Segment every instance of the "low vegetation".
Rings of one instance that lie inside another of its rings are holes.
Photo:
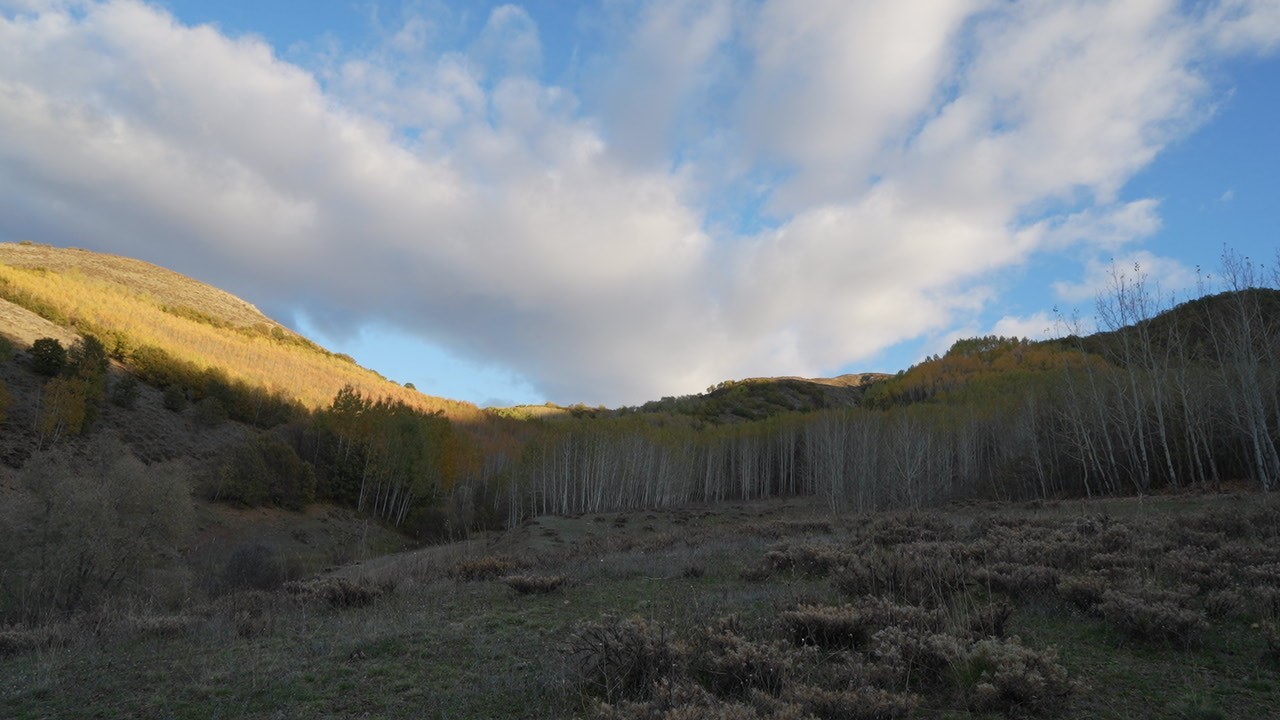
[[[503,554],[486,554],[473,544],[444,546],[337,573],[170,606],[121,606],[84,620],[12,625],[0,633],[1,696],[15,718],[62,714],[93,699],[104,712],[127,715],[290,714],[480,717],[685,718],[1087,718],[1182,717],[1190,709],[1220,717],[1264,717],[1280,687],[1276,632],[1280,609],[1269,573],[1279,565],[1280,511],[1270,497],[1245,494],[1055,503],[1046,505],[968,504],[935,512],[828,515],[815,505],[738,504],[696,513],[671,512],[556,520],[512,531],[488,544]],[[801,546],[837,560],[819,565],[774,562]],[[1059,582],[993,582],[992,577],[1043,578],[1050,568]],[[761,537],[758,527],[795,528],[784,538]],[[738,577],[744,567],[766,567],[765,575],[748,580]],[[161,692],[151,682],[156,672],[170,678]],[[696,563],[706,572],[692,577],[683,570]]]

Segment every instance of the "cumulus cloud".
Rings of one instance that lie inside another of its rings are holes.
[[[1160,228],[1156,200],[1121,198],[1121,189],[1163,148],[1207,119],[1204,65],[1226,53],[1268,53],[1280,36],[1273,3],[1230,0],[1194,13],[1173,0],[995,3],[985,0],[642,3],[634,27],[600,64],[619,91],[585,93],[539,80],[545,48],[535,19],[515,4],[495,8],[468,41],[442,49],[429,17],[408,15],[379,48],[334,51],[311,69],[286,62],[263,40],[183,25],[157,7],[135,1],[47,3],[22,1],[0,14],[0,233],[137,255],[213,281],[270,308],[297,309],[333,334],[374,322],[393,324],[483,363],[513,369],[555,400],[619,403],[696,390],[724,378],[768,374],[818,374],[864,360],[898,342],[964,327],[999,295],[989,277],[1047,250],[1125,251]],[[1181,281],[1177,264],[1141,252],[1124,255],[1171,285]],[[1062,298],[1082,298],[1096,290],[1092,264],[1081,281],[1058,286]],[[762,230],[752,225],[748,203],[765,205],[777,222]],[[1002,319],[1011,331],[1043,318]]]
[[[1040,311],[1028,316],[1018,316],[1006,315],[996,322],[992,329],[992,334],[1004,337],[1016,337],[1034,340],[1042,340],[1058,336],[1062,330],[1060,321],[1045,311]]]
[[[1139,251],[1105,261],[1095,258],[1089,260],[1083,278],[1076,282],[1060,281],[1053,284],[1056,295],[1064,301],[1075,302],[1105,300],[1113,296],[1117,289],[1136,282],[1141,283],[1156,303],[1169,304],[1171,297],[1195,288],[1197,284],[1196,272],[1175,259],[1158,256],[1148,251]]]

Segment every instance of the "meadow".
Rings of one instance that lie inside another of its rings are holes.
[[[929,511],[832,514],[810,499],[778,499],[668,510],[534,518],[509,531],[364,561],[275,587],[237,590],[171,612],[138,606],[108,608],[66,624],[0,632],[0,702],[8,718],[99,717],[755,718],[1044,717],[1083,718],[1259,718],[1272,716],[1280,688],[1280,504],[1269,495],[1239,492],[1119,499],[1015,503],[964,502]]]

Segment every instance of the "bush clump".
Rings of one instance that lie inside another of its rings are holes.
[[[816,717],[846,720],[891,720],[912,715],[922,702],[919,696],[907,693],[897,693],[873,687],[833,690],[809,686],[800,686],[787,691],[785,699],[800,706],[804,712]]]
[[[793,610],[782,613],[779,617],[779,622],[794,643],[799,646],[813,646],[826,650],[846,650],[866,645],[870,637],[870,626],[861,613],[851,606],[836,607],[820,605],[802,605]]]
[[[1141,597],[1118,591],[1106,591],[1097,610],[1109,625],[1131,637],[1142,640],[1167,641],[1178,647],[1188,647],[1195,644],[1209,625],[1201,613],[1178,605],[1170,600],[1148,596]]]
[[[326,604],[336,609],[359,608],[372,604],[377,599],[393,592],[395,588],[394,583],[386,582],[375,584],[364,580],[355,582],[341,577],[325,577],[285,583],[283,587],[284,592],[299,601],[305,603],[316,602]]]
[[[677,642],[665,628],[638,618],[608,620],[580,626],[569,641],[569,656],[583,683],[590,689],[602,695],[606,701],[646,699],[656,683],[665,680],[677,680],[685,674],[688,653],[685,647]]]
[[[501,580],[520,595],[537,594],[547,594],[559,589],[566,583],[567,577],[563,575],[550,576],[536,575],[510,575]]]
[[[1008,715],[1048,715],[1059,709],[1075,690],[1075,684],[1069,678],[1065,669],[1058,664],[1055,650],[1038,651],[1023,646],[1016,637],[1005,640],[981,640],[965,652],[965,656],[957,666],[960,682],[967,691],[970,709],[981,712],[998,712]]]
[[[451,578],[460,581],[478,581],[492,579],[507,575],[520,568],[523,564],[514,558],[504,555],[491,555],[460,562],[449,569],[448,574]]]
[[[866,595],[887,596],[913,604],[939,606],[964,589],[969,580],[966,566],[952,558],[903,546],[853,559],[833,574],[832,582],[835,588],[847,596],[856,597]]]
[[[794,670],[795,664],[790,648],[778,643],[758,642],[743,638],[729,627],[707,631],[699,641],[693,665],[694,673],[718,696],[744,697],[754,689],[776,695],[782,690],[789,674]]]
[[[770,550],[765,556],[765,560],[774,570],[799,572],[810,575],[821,576],[843,565],[851,559],[842,550],[830,545],[801,544],[803,545],[783,545]]]
[[[997,563],[992,565],[975,569],[971,576],[976,583],[1015,598],[1032,597],[1051,592],[1059,583],[1059,574],[1056,569],[1042,565],[1029,565],[1009,563]]]

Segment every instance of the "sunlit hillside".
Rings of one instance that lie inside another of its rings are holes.
[[[343,386],[352,385],[369,397],[386,397],[425,411],[443,411],[452,418],[463,420],[479,417],[479,408],[467,403],[428,396],[390,381],[355,363],[351,358],[329,352],[260,313],[254,306],[232,295],[169,270],[136,260],[82,250],[55,248],[41,245],[0,243],[0,298],[29,309],[58,325],[99,336],[112,352],[122,356],[147,345],[204,368],[222,369],[229,378],[295,399],[311,409],[326,406]]]

